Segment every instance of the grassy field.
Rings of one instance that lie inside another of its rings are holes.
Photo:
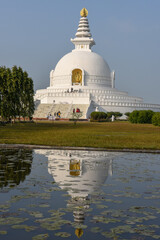
[[[131,149],[160,149],[160,127],[156,127],[150,124],[132,124],[128,122],[91,123],[89,122],[79,122],[75,125],[71,122],[48,122],[44,123],[17,123],[13,125],[0,126],[0,143],[13,144],[25,144],[42,145],[57,146],[92,147],[99,147],[109,149],[122,149],[126,148]]]

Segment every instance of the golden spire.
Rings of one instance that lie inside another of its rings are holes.
[[[88,15],[88,10],[85,8],[83,8],[80,12],[81,17],[87,17]]]

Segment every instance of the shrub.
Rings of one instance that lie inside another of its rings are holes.
[[[112,114],[116,117],[114,118],[116,119],[122,116],[123,114],[119,112],[114,112],[114,114]]]
[[[152,117],[154,113],[153,111],[149,110],[142,110],[144,111],[140,111],[139,114],[138,119],[138,123],[147,123],[151,124],[152,122]]]
[[[99,120],[106,119],[107,118],[107,114],[103,112],[92,112],[91,115],[91,119],[94,120]]]
[[[135,110],[129,115],[129,121],[132,123],[138,123],[138,121],[139,111]]]
[[[112,116],[112,114],[115,118],[115,121],[119,116],[120,118],[123,114],[119,112],[107,112],[107,116],[109,120]]]
[[[156,126],[160,126],[160,112],[158,112],[154,113],[154,115],[152,117],[152,124]]]
[[[102,121],[102,120],[109,121],[110,121],[110,120],[112,116],[113,114],[116,120],[117,118],[122,116],[123,114],[119,112],[106,112],[108,113],[102,112],[92,112],[91,115],[91,120]]]
[[[132,123],[152,123],[152,118],[154,114],[154,112],[150,110],[139,110],[141,111],[134,110],[133,112],[129,114],[129,121]]]
[[[128,119],[131,113],[130,112],[126,112],[124,115],[128,117]]]

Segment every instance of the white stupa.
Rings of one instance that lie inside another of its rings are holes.
[[[75,46],[75,49],[60,59],[55,68],[55,69],[50,72],[50,85],[47,89],[37,90],[35,95],[36,109],[34,114],[34,118],[45,118],[49,114],[54,115],[55,112],[60,111],[62,118],[72,118],[73,109],[79,108],[83,113],[82,118],[89,118],[92,111],[100,111],[107,112],[114,111],[123,113],[130,112],[134,110],[147,110],[160,111],[160,105],[144,103],[142,98],[129,96],[127,92],[118,91],[115,87],[115,72],[111,71],[106,61],[101,56],[96,53],[92,52],[92,47],[95,43],[90,32],[88,20],[87,16],[88,12],[84,7],[81,11],[81,16],[77,32],[74,39],[70,39]]]

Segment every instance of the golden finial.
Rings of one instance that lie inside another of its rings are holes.
[[[85,8],[83,8],[80,12],[81,17],[87,17],[88,15],[88,10]]]

